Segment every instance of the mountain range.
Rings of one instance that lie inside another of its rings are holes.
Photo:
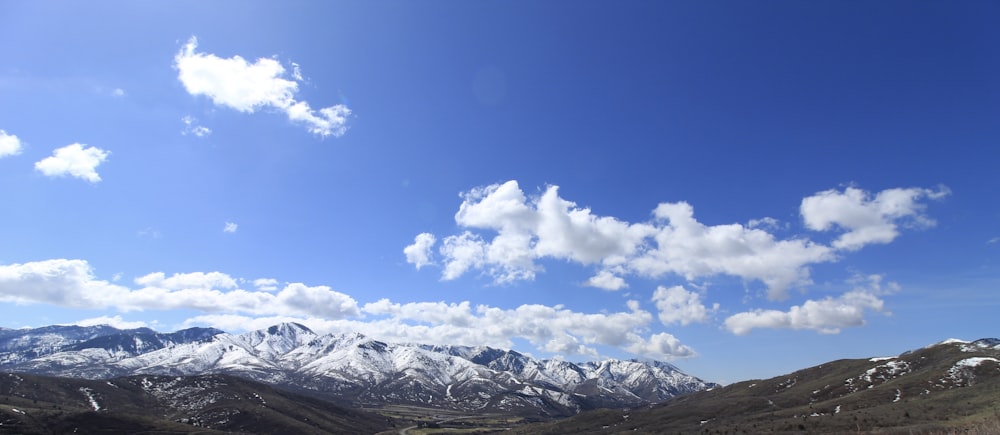
[[[120,330],[106,326],[52,326],[34,329],[0,329],[0,372],[0,403],[0,433],[52,433],[105,431],[175,433],[397,433],[421,426],[463,431],[504,431],[529,434],[599,433],[1000,433],[1000,340],[991,338],[969,341],[950,339],[895,356],[837,360],[769,379],[748,380],[723,387],[698,380],[663,362],[610,360],[576,364],[558,360],[539,360],[515,351],[481,347],[384,343],[359,334],[317,334],[302,325],[288,323],[236,335],[209,328],[194,328],[164,335],[148,329]]]
[[[108,326],[51,326],[33,329],[0,329],[0,371],[89,379],[106,379],[144,375],[185,376],[224,374],[260,382],[354,406],[408,405],[468,412],[518,414],[537,418],[560,417],[595,408],[640,406],[716,386],[684,373],[666,362],[611,359],[580,364],[559,360],[541,360],[510,350],[480,347],[386,343],[358,334],[318,334],[300,324],[286,323],[237,335],[209,328],[194,328],[166,334],[146,329],[119,330]]]

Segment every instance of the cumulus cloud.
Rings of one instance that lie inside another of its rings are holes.
[[[617,291],[629,287],[625,280],[621,277],[608,270],[602,270],[595,275],[589,278],[585,283],[587,286],[599,288],[606,290]]]
[[[736,314],[727,318],[723,324],[727,330],[738,335],[746,335],[754,329],[762,328],[799,330],[804,329],[814,330],[826,334],[837,334],[844,327],[856,327],[865,325],[865,312],[887,313],[884,308],[884,302],[879,296],[893,293],[899,290],[898,284],[891,282],[883,287],[881,275],[871,275],[867,277],[857,277],[851,280],[857,286],[852,290],[836,298],[830,297],[819,300],[807,300],[802,305],[792,306],[788,311],[770,310],[755,310]]]
[[[668,333],[658,333],[653,335],[647,340],[636,340],[625,348],[629,351],[641,355],[659,355],[670,356],[674,358],[688,357],[692,357],[697,355],[695,351],[688,346],[681,344],[677,338]]]
[[[951,192],[943,186],[937,190],[917,188],[902,188],[888,189],[873,195],[858,188],[848,187],[842,192],[834,190],[823,191],[802,200],[800,211],[805,224],[810,230],[825,231],[836,228],[846,231],[833,242],[832,246],[838,249],[853,251],[872,243],[883,244],[893,241],[899,234],[899,226],[928,227],[936,223],[924,214],[925,205],[919,201],[924,198],[933,200],[943,198]]]
[[[441,279],[448,280],[455,279],[462,275],[471,268],[481,268],[484,262],[485,256],[485,244],[481,238],[469,232],[465,232],[461,234],[450,236],[444,239],[440,252],[447,260]],[[498,281],[502,280],[498,277]]]
[[[152,273],[135,279],[136,289],[97,279],[89,263],[83,260],[53,259],[20,264],[0,265],[0,301],[20,303],[46,303],[62,306],[84,308],[114,308],[122,311],[188,309],[214,313],[243,313],[257,315],[315,316],[320,318],[335,319],[357,316],[360,312],[356,301],[349,296],[324,286],[309,286],[299,283],[289,283],[278,292],[249,291],[238,288],[237,280],[221,272],[198,272],[167,275],[161,272]]]
[[[664,325],[679,323],[683,325],[707,322],[710,316],[718,310],[720,304],[714,304],[710,310],[701,302],[701,296],[695,292],[688,291],[682,286],[667,287],[661,286],[656,289],[651,300],[658,306],[659,318]]]
[[[610,290],[617,290],[627,286],[623,275],[629,274],[657,278],[671,273],[691,279],[719,274],[725,274],[764,282],[776,297],[781,297],[790,286],[810,283],[807,265],[835,260],[833,249],[801,239],[778,240],[766,231],[737,224],[708,226],[694,220],[692,207],[685,202],[660,204],[654,211],[654,218],[651,222],[629,223],[610,217],[596,215],[590,210],[558,196],[558,186],[550,186],[537,198],[528,198],[514,180],[474,189],[461,195],[463,200],[455,217],[456,223],[468,229],[460,234],[446,237],[439,252],[443,258],[442,280],[455,279],[472,269],[481,270],[499,283],[522,279],[532,279],[541,268],[535,261],[544,258],[561,259],[585,265],[598,265],[599,271],[584,284]],[[495,234],[491,240],[483,239],[491,232]]]
[[[524,339],[540,349],[557,354],[599,356],[599,345],[615,348],[645,357],[669,360],[694,356],[694,351],[667,333],[650,334],[649,328],[654,316],[633,299],[626,302],[627,310],[615,312],[585,313],[558,306],[528,304],[507,308],[469,303],[421,302],[399,303],[384,299],[361,306],[351,297],[324,286],[310,286],[300,283],[279,284],[276,279],[262,278],[251,281],[257,290],[245,290],[240,287],[244,281],[221,272],[151,273],[135,278],[131,287],[98,279],[89,263],[78,259],[53,259],[18,264],[0,265],[0,301],[27,304],[43,303],[67,307],[128,311],[185,309],[202,312],[188,320],[185,324],[205,324],[232,331],[255,329],[286,321],[297,321],[321,332],[360,332],[382,340],[434,344],[486,345],[512,349],[515,339]],[[104,316],[82,321],[77,324],[109,324],[119,327],[138,327],[146,324],[125,321],[119,316]]]
[[[19,138],[15,135],[9,134],[0,128],[0,158],[21,154],[22,148],[22,144]]]
[[[707,226],[694,219],[693,207],[685,202],[673,203],[661,203],[653,212],[658,230],[653,237],[655,244],[646,252],[630,261],[629,267],[641,275],[652,277],[659,277],[669,274],[681,275],[688,280],[715,275],[727,275],[763,282],[768,288],[768,296],[773,299],[783,299],[791,287],[811,284],[808,265],[836,260],[832,248],[803,239],[778,240],[771,234],[761,229],[745,227],[739,224]]]
[[[180,119],[184,125],[184,127],[181,132],[182,135],[186,135],[191,134],[197,137],[205,137],[213,132],[209,128],[202,126],[196,118],[189,116],[185,116]]]
[[[82,260],[54,259],[20,264],[0,265],[0,301],[22,303],[40,302],[63,306],[85,308],[109,306],[114,301],[128,292],[127,288],[94,278],[90,264]]]
[[[924,199],[936,199],[947,195],[947,190],[893,189],[880,192],[872,198],[865,192],[852,188],[842,193],[834,191],[821,192],[802,201],[801,213],[808,229],[826,230],[836,227],[848,231],[830,246],[801,237],[779,238],[768,231],[783,228],[776,219],[766,217],[741,224],[704,225],[695,218],[693,207],[685,201],[659,203],[648,222],[629,223],[613,217],[596,215],[589,209],[560,197],[557,186],[549,186],[538,196],[528,197],[514,180],[503,183],[474,188],[460,195],[462,201],[454,220],[464,231],[443,238],[439,251],[443,280],[453,280],[470,271],[479,271],[501,284],[519,280],[531,280],[544,269],[537,262],[542,259],[557,259],[599,268],[584,285],[610,290],[626,288],[626,276],[633,275],[656,279],[675,274],[690,280],[718,275],[725,275],[764,283],[770,299],[785,299],[789,289],[811,284],[810,265],[836,261],[841,252],[855,250],[868,243],[886,243],[897,236],[899,226],[927,226],[934,222],[922,214]],[[407,254],[407,261],[422,266],[435,263],[429,244],[406,247],[420,256]]]
[[[228,221],[224,223],[223,231],[226,233],[236,233],[238,229],[238,224]]]
[[[403,251],[406,257],[408,263],[414,264],[418,270],[422,267],[432,264],[431,257],[431,250],[436,241],[435,235],[428,233],[421,233],[416,236],[412,245],[405,247]]]
[[[106,160],[110,152],[94,147],[87,147],[83,144],[75,143],[54,150],[53,155],[35,163],[35,169],[47,176],[53,177],[70,176],[78,178],[94,183],[100,182],[101,178],[96,171],[97,166]]]
[[[261,58],[252,63],[237,55],[229,58],[222,58],[212,54],[196,52],[197,40],[193,36],[175,56],[175,66],[179,73],[178,77],[189,94],[196,96],[202,95],[211,99],[215,104],[248,113],[267,108],[284,112],[291,121],[304,125],[312,133],[323,137],[343,135],[347,129],[347,118],[352,112],[347,106],[340,104],[314,110],[308,102],[294,99],[299,90],[298,83],[302,78],[298,65],[293,64],[292,73],[288,72],[280,62],[271,58]]]

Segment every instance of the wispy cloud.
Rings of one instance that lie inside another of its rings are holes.
[[[4,130],[0,130],[0,158],[21,154],[23,146],[19,138],[15,135],[9,134]]]
[[[223,231],[226,233],[236,233],[238,229],[238,224],[228,221],[224,223]]]
[[[135,329],[149,326],[145,321],[127,321],[118,315],[114,316],[102,316],[81,320],[73,323],[73,325],[82,326],[89,326],[108,325],[120,329]]]
[[[54,150],[53,155],[35,163],[35,169],[47,176],[54,177],[69,176],[82,179],[92,183],[100,182],[101,178],[96,171],[97,166],[106,160],[110,152],[94,147],[87,147],[83,144],[76,143]]]
[[[307,101],[294,99],[299,89],[298,82],[302,77],[299,66],[292,63],[292,72],[288,73],[281,63],[271,58],[261,58],[252,63],[237,55],[229,58],[222,58],[212,54],[196,52],[197,40],[193,36],[175,56],[175,66],[179,72],[178,77],[190,95],[206,95],[217,105],[229,107],[242,112],[251,113],[263,108],[272,108],[284,112],[290,120],[305,125],[310,132],[323,137],[343,135],[347,129],[347,118],[352,112],[347,106],[340,104],[314,110]]]
[[[765,284],[771,299],[785,299],[789,288],[811,284],[809,265],[835,261],[841,252],[855,250],[868,243],[886,243],[897,237],[899,226],[928,226],[934,222],[923,214],[923,199],[936,199],[947,195],[947,189],[891,189],[879,193],[871,200],[866,192],[851,188],[844,192],[824,191],[803,200],[802,213],[809,229],[846,231],[830,246],[801,237],[781,239],[766,230],[778,224],[773,218],[763,218],[750,224],[706,225],[696,221],[693,207],[686,202],[661,203],[653,211],[653,219],[647,222],[629,223],[610,216],[600,216],[558,196],[558,186],[548,186],[541,195],[529,198],[513,180],[505,183],[476,188],[464,193],[454,221],[465,231],[443,238],[438,252],[442,258],[442,280],[453,280],[472,270],[480,270],[500,284],[518,280],[532,280],[542,269],[536,260],[545,259],[565,260],[597,268],[597,273],[586,281],[587,285],[612,290],[625,288],[627,274],[658,279],[672,274],[690,280],[717,275],[728,275]],[[420,241],[406,248],[408,262],[423,266],[434,263],[431,235],[422,235]],[[837,204],[855,212],[842,211]]]
[[[136,231],[136,235],[141,238],[158,239],[162,238],[163,234],[157,229],[152,227],[147,227]]]
[[[271,278],[261,278],[253,280],[253,284],[258,290],[270,292],[277,291],[279,283],[278,280]]]
[[[213,132],[209,128],[202,126],[196,118],[189,116],[184,116],[181,120],[185,127],[181,130],[182,135],[186,135],[191,134],[197,137],[205,137]]]

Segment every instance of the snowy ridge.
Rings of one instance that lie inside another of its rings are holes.
[[[195,375],[221,373],[235,375],[258,381],[304,389],[365,404],[395,403],[468,410],[496,410],[565,415],[596,407],[632,406],[661,401],[676,395],[708,388],[712,385],[684,373],[668,363],[612,360],[577,364],[555,360],[537,360],[517,352],[486,347],[436,346],[385,343],[357,333],[319,335],[302,325],[286,323],[237,335],[219,333],[205,337],[209,332],[187,335],[196,339],[152,346],[142,353],[144,340],[121,332],[108,334],[117,338],[93,341],[46,336],[49,343],[73,342],[44,356],[7,358],[7,353],[0,353],[0,361],[17,361],[11,364],[0,363],[0,368],[43,374],[98,379],[130,375]],[[20,345],[3,342],[11,350]]]

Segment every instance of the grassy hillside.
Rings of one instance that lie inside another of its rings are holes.
[[[0,433],[40,434],[67,433],[212,433],[219,432],[323,434],[328,433],[375,433],[386,429],[389,425],[385,418],[377,415],[338,407],[328,402],[275,389],[266,385],[228,376],[213,375],[189,377],[139,376],[99,381],[3,373],[0,377]]]
[[[973,433],[993,433],[1000,428],[1000,353],[995,342],[979,342],[971,344],[955,343],[938,345],[908,353],[892,359],[840,360],[766,380],[753,380],[684,396],[656,405],[638,409],[593,411],[556,422],[519,427],[514,433],[551,434],[580,433],[853,433],[946,433],[953,429],[969,430]]]

